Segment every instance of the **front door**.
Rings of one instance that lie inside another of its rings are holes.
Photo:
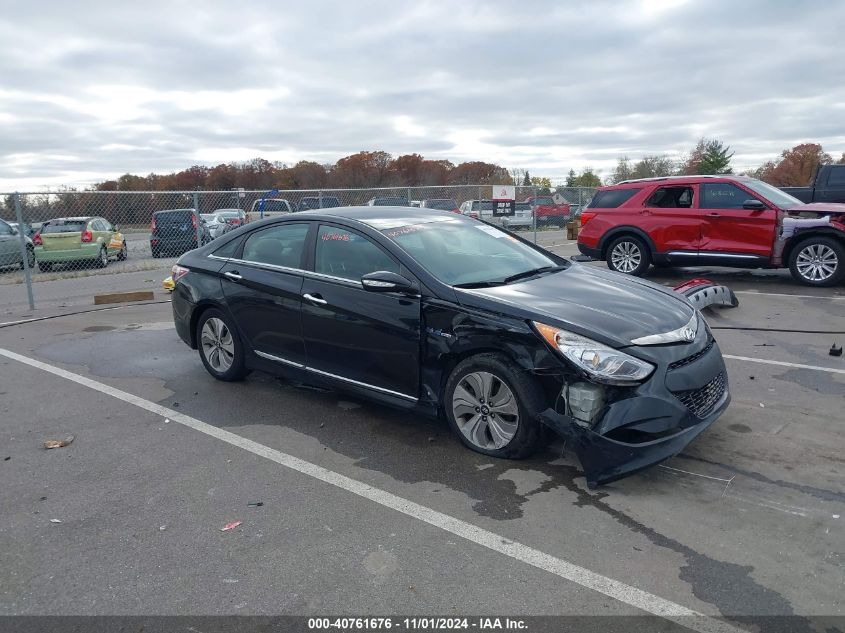
[[[734,183],[726,182],[704,183],[699,186],[701,191],[699,207],[702,219],[702,237],[699,255],[701,264],[744,266],[764,265],[771,256],[777,223],[777,211],[768,207],[761,209],[743,209],[745,202],[751,200],[760,201],[756,195]]]
[[[338,379],[409,400],[417,399],[419,380],[420,327],[420,299],[396,293],[377,293],[364,290],[359,280],[367,273],[385,270],[405,274],[399,263],[378,245],[362,234],[341,226],[322,224],[317,232],[314,256],[314,276],[306,276],[302,289],[302,325],[309,369]]]
[[[306,360],[301,328],[300,311],[303,276],[301,271],[309,223],[284,223],[251,233],[244,242],[242,254],[238,259],[230,259],[220,271],[223,290],[229,308],[242,334],[248,342],[249,346],[258,356],[284,364],[304,365]]]
[[[21,261],[20,252],[20,237],[14,234],[11,226],[0,219],[0,266],[7,266]]]

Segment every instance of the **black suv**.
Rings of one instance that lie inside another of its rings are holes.
[[[153,215],[150,228],[150,245],[152,256],[156,258],[166,255],[179,255],[210,242],[211,238],[208,228],[194,208],[157,211]]]

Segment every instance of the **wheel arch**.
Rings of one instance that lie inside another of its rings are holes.
[[[198,346],[196,332],[199,320],[205,312],[211,309],[217,309],[219,310],[231,318],[228,310],[222,305],[213,301],[206,301],[196,305],[191,314],[189,325],[190,325],[189,336],[190,334],[190,347],[197,350]]]
[[[629,235],[635,236],[643,241],[649,249],[652,258],[657,252],[653,241],[649,235],[642,229],[634,226],[626,225],[613,228],[605,233],[600,240],[598,246],[602,259],[606,259],[608,246],[617,238]]]
[[[783,265],[788,267],[793,253],[796,247],[801,243],[810,238],[819,237],[825,237],[832,238],[845,248],[845,233],[834,228],[822,227],[799,232],[792,236],[786,243],[784,247],[782,258]]]

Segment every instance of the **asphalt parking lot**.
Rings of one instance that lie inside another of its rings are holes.
[[[793,616],[765,621],[764,630],[809,631],[834,627],[816,616],[845,616],[845,464],[842,449],[845,360],[827,355],[832,342],[845,343],[845,335],[807,333],[845,330],[845,288],[807,290],[791,282],[785,272],[696,271],[656,271],[651,280],[672,284],[693,275],[723,280],[739,293],[740,308],[707,314],[729,368],[733,402],[724,416],[682,453],[663,465],[591,492],[587,489],[577,461],[558,440],[527,461],[496,460],[465,450],[444,424],[254,372],[244,383],[216,383],[175,333],[167,300],[0,327],[0,582],[0,614],[418,614],[621,615],[663,612],[697,630],[756,629],[764,616]],[[575,247],[560,234],[544,238],[557,253],[574,254]],[[44,451],[42,442],[74,435],[66,448]],[[685,619],[689,611],[728,620]],[[234,520],[243,522],[228,532],[220,529]]]

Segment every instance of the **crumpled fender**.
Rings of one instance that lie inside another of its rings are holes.
[[[696,308],[700,310],[706,307],[713,306],[724,308],[733,308],[738,307],[739,303],[735,294],[731,289],[726,286],[718,284],[706,279],[700,278],[696,278],[674,287],[675,291],[685,296],[692,304]]]

